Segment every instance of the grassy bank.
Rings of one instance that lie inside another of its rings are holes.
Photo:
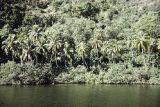
[[[159,84],[160,60],[160,4],[159,0],[138,0],[140,1],[132,0],[90,0],[86,1],[82,0],[25,0],[16,0],[10,1],[0,0],[0,62],[1,66],[0,77],[0,84],[41,84],[64,83],[95,83],[99,84],[112,83],[123,83],[130,84],[134,83],[155,84]]]

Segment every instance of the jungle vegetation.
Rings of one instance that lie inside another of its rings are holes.
[[[1,0],[0,3],[0,78],[0,84],[41,84],[64,83],[95,83],[99,84],[112,83],[125,83],[130,84],[134,83],[147,84],[160,84],[160,0]]]

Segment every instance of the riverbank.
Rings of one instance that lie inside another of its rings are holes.
[[[0,85],[36,85],[57,84],[146,84],[159,85],[160,83],[160,72],[159,70],[154,68],[155,69],[150,68],[146,72],[144,67],[140,68],[136,68],[130,67],[126,68],[126,65],[120,64],[112,64],[110,68],[108,70],[104,69],[93,69],[89,72],[85,66],[72,67],[67,69],[61,69],[52,68],[49,64],[43,65],[37,65],[35,66],[31,64],[24,64],[24,65],[13,63],[15,62],[9,62],[5,64],[1,64],[0,71]]]

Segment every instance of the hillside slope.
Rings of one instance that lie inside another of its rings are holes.
[[[53,81],[69,83],[79,82],[86,83],[148,83],[159,84],[160,76],[159,72],[160,70],[160,0],[87,0],[89,1],[81,0],[27,0],[18,1],[2,0],[0,3],[0,48],[0,62],[2,65],[0,75],[3,84],[7,83],[6,80],[13,71],[6,73],[4,70],[5,66],[16,65],[20,68],[27,67],[33,67],[33,72],[43,66],[47,68],[45,74],[40,69],[39,73],[46,75],[50,74],[46,81]],[[18,81],[22,84],[31,84],[25,82],[28,75],[34,80],[36,77],[29,75],[30,71],[24,71],[26,74],[25,80],[20,69],[16,76],[21,80],[14,80]],[[8,80],[8,85],[12,80],[13,76]],[[51,68],[46,67],[47,64],[51,65]],[[39,84],[47,83],[43,81],[39,83],[38,79]],[[38,82],[30,82],[34,84]],[[19,77],[19,75],[23,76]],[[12,61],[14,62],[7,62]]]

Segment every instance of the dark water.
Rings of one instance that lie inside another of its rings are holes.
[[[53,86],[22,86],[24,87],[16,86],[0,86],[0,107],[160,107],[160,86],[138,86],[134,85],[130,86],[126,85],[57,85]]]

